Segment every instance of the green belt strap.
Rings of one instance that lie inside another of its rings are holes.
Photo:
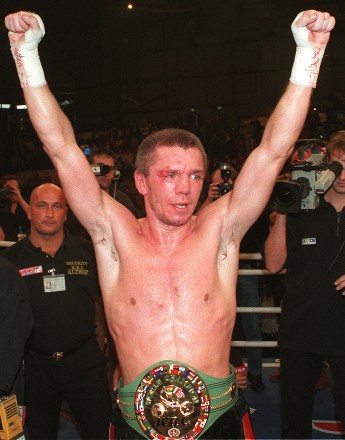
[[[192,368],[200,377],[204,382],[207,388],[210,398],[210,411],[207,422],[202,434],[224,413],[237,403],[239,397],[237,388],[234,396],[230,391],[236,381],[236,376],[234,368],[231,364],[231,370],[230,375],[225,378],[217,378],[203,373],[194,368]],[[167,360],[156,363],[149,367],[129,384],[123,387],[122,377],[119,381],[118,392],[118,404],[122,414],[127,423],[143,437],[146,437],[139,425],[135,413],[134,402],[136,391],[143,377],[154,368],[163,364],[181,364],[180,362]]]

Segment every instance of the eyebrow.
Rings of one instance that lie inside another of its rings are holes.
[[[157,171],[160,173],[158,174],[171,173],[182,173],[185,172],[180,169],[181,168],[167,167],[161,170]],[[204,175],[207,173],[202,169],[194,169],[196,170],[192,170],[189,174],[188,172],[189,175],[194,174],[200,174]]]
[[[201,170],[199,169],[192,171],[191,175],[192,174],[201,174],[206,175],[206,173],[202,168]]]
[[[36,204],[42,204],[40,203],[47,204],[53,204],[51,205],[57,204],[66,205],[66,203],[62,201],[55,201],[51,202],[44,200],[40,200],[33,203]]]

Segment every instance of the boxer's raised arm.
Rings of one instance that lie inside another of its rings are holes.
[[[61,154],[61,149],[68,143],[75,143],[75,139],[72,127],[68,119],[60,108],[57,102],[48,88],[38,52],[38,45],[45,33],[44,24],[39,16],[28,12],[20,11],[20,12],[8,15],[5,19],[6,26],[9,31],[9,37],[11,50],[16,66],[19,78],[28,107],[29,113],[38,135],[50,154]]]
[[[258,217],[266,205],[278,175],[293,149],[295,143],[303,127],[310,104],[312,90],[316,85],[321,61],[332,30],[335,24],[335,20],[328,12],[324,12],[311,10],[300,13],[292,24],[292,30],[297,47],[295,59],[289,83],[285,92],[279,101],[266,126],[260,145],[250,155],[246,161],[236,181],[233,193],[229,203],[228,212],[237,217],[240,233],[244,234]]]
[[[81,149],[77,146],[72,125],[62,110],[48,87],[38,53],[38,45],[45,33],[44,25],[40,17],[33,13],[21,11],[5,17],[5,23],[8,30],[11,49],[27,106],[31,122],[47,153],[57,171],[69,204],[80,220],[86,227],[84,219],[92,217],[92,213],[96,212],[102,202],[101,192],[99,186]],[[85,204],[85,194],[88,194],[90,203]]]

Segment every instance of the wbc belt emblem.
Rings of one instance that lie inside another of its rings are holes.
[[[209,415],[210,405],[209,395],[205,384],[198,374],[189,367],[182,364],[165,364],[154,368],[143,377],[136,391],[135,400],[135,413],[139,424],[144,433],[150,438],[165,439],[175,438],[182,439],[193,439],[200,435],[206,424]]]

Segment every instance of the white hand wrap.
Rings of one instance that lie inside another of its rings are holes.
[[[290,79],[291,82],[298,85],[315,88],[316,86],[319,71],[325,48],[317,48],[312,45],[308,38],[309,31],[305,26],[297,28],[295,24],[302,14],[301,12],[295,19],[291,26],[291,28],[296,44],[297,44],[295,57]]]
[[[22,87],[40,87],[46,84],[46,82],[43,70],[38,53],[38,45],[45,33],[44,23],[38,15],[34,14],[38,21],[40,28],[37,30],[31,29],[25,32],[25,41],[17,42],[12,42],[10,38],[11,51],[16,64],[18,74],[20,81]]]

